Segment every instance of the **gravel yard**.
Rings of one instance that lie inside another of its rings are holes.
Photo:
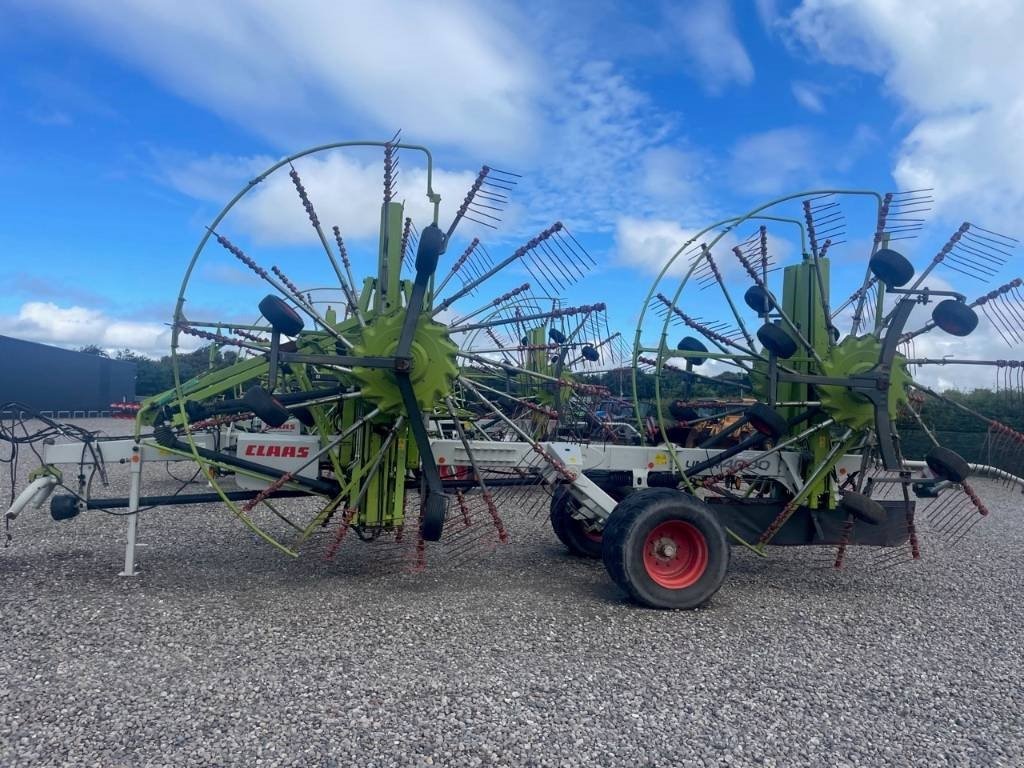
[[[125,521],[95,511],[58,524],[43,510],[26,510],[12,528],[14,543],[1,552],[0,765],[335,765],[340,766],[509,765],[1024,766],[1024,662],[1022,658],[1024,517],[1021,493],[978,480],[993,514],[948,556],[882,572],[822,569],[822,552],[786,550],[765,561],[736,549],[728,581],[708,609],[672,614],[634,607],[610,583],[601,563],[571,558],[542,526],[466,568],[377,574],[370,544],[355,561],[291,560],[258,541],[220,506],[160,509],[142,514],[139,578],[119,578]],[[160,468],[143,492],[166,493],[178,486]],[[127,493],[127,471],[115,466],[112,496]],[[24,452],[19,489],[34,461]]]

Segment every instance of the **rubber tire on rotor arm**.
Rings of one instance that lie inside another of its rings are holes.
[[[707,347],[699,340],[691,336],[686,336],[679,341],[677,345],[677,350],[687,352],[708,352]],[[694,366],[701,366],[706,362],[707,358],[698,356],[684,358],[685,362],[690,363]]]
[[[766,349],[783,359],[787,359],[793,356],[797,350],[797,342],[779,325],[772,323],[766,323],[758,330],[756,335]]]
[[[254,414],[270,427],[275,428],[281,427],[291,416],[290,412],[270,393],[256,384],[244,393],[242,400]]]
[[[678,400],[674,400],[668,405],[668,410],[673,419],[682,422],[690,422],[695,421],[700,418],[698,411],[689,406],[683,405],[684,401]]]
[[[762,317],[766,316],[773,307],[770,296],[765,289],[757,285],[752,285],[744,294],[744,302],[755,312]]]
[[[788,423],[779,413],[765,403],[757,403],[745,412],[750,424],[760,433],[769,437],[775,442],[788,432]]]
[[[297,336],[304,326],[301,316],[286,302],[277,296],[270,294],[260,301],[259,306],[260,311],[274,329],[283,335],[292,337]]]
[[[878,502],[863,494],[851,491],[844,494],[837,505],[840,511],[850,514],[855,518],[871,525],[882,525],[888,520],[886,510]]]
[[[869,267],[872,273],[888,287],[901,287],[911,280],[914,275],[915,271],[911,262],[898,252],[888,248],[877,251],[869,260]]]
[[[421,506],[420,532],[424,540],[433,542],[440,541],[443,534],[444,524],[447,516],[448,500],[443,494],[432,493],[428,492]]]
[[[948,480],[955,483],[963,483],[971,474],[970,465],[960,455],[950,449],[940,446],[935,446],[926,454],[925,459],[927,465],[935,475],[944,480]]]
[[[979,319],[977,313],[969,305],[954,299],[946,299],[935,306],[932,315],[932,319],[939,328],[953,336],[962,337],[970,335],[978,325]]]
[[[702,606],[710,600],[724,582],[730,559],[730,548],[723,528],[708,505],[696,498],[679,490],[667,488],[649,488],[635,491],[617,506],[605,526],[602,557],[606,568],[613,581],[635,601],[648,607],[667,609],[692,609]],[[694,584],[680,588],[667,588],[656,583],[649,574],[645,565],[644,551],[648,535],[660,525],[672,521],[687,523],[702,536],[707,547],[707,563]]]

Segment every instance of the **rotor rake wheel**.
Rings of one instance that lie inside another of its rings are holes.
[[[510,539],[505,509],[538,511],[549,499],[536,489],[542,482],[543,450],[534,463],[496,473],[478,465],[468,447],[472,438],[541,441],[558,433],[570,412],[587,411],[604,392],[574,375],[611,362],[618,335],[609,333],[602,304],[569,305],[552,295],[579,280],[594,262],[559,221],[497,259],[476,236],[455,249],[461,222],[493,229],[519,177],[484,166],[445,230],[439,222],[441,211],[430,152],[400,141],[324,145],[286,158],[251,180],[212,221],[186,269],[173,320],[174,389],[144,404],[162,449],[194,457],[229,510],[257,535],[291,555],[317,538],[329,558],[354,539],[390,543],[392,551],[377,558],[423,567],[427,541],[447,540],[451,562]],[[339,172],[351,172],[354,153],[383,151],[383,192],[378,222],[362,220],[377,207],[339,199],[329,183]],[[469,466],[452,467],[436,463],[429,443],[434,436],[461,440],[470,455]],[[186,348],[208,342],[221,363],[191,380],[183,375]],[[418,188],[412,203],[398,202],[396,182],[400,152],[405,176]],[[365,261],[373,271],[359,283],[354,273]],[[427,215],[418,228],[412,219],[415,212]]]
[[[658,441],[707,451],[684,462],[671,451],[681,489],[706,501],[735,540],[761,552],[769,544],[825,544],[835,547],[829,563],[841,568],[855,544],[875,545],[874,563],[884,566],[921,556],[926,530],[940,541],[955,541],[988,512],[969,482],[970,466],[944,445],[922,417],[923,401],[940,402],[986,424],[995,450],[992,461],[1013,472],[1024,457],[1024,434],[934,390],[924,379],[933,365],[985,366],[999,371],[1005,396],[1020,398],[1020,361],[916,354],[919,349],[937,348],[942,340],[982,332],[1018,348],[1024,340],[1024,308],[1017,277],[973,299],[936,281],[936,269],[949,269],[957,284],[998,279],[1016,240],[965,222],[927,264],[917,266],[897,249],[916,236],[931,201],[927,191],[886,194],[856,191],[822,191],[789,196],[706,228],[682,246],[665,265],[644,303],[635,338],[635,404],[639,410],[642,373],[653,373]],[[898,425],[908,424],[931,440],[926,472],[906,462]]]

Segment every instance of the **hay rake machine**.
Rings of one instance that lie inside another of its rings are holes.
[[[903,409],[920,419],[912,394],[945,399],[910,375],[915,367],[958,362],[910,354],[935,329],[960,338],[975,330],[979,306],[1006,341],[1021,341],[1019,279],[970,303],[959,293],[922,287],[924,279],[939,265],[996,275],[1013,241],[966,224],[915,281],[913,265],[889,246],[914,232],[926,196],[833,192],[793,196],[705,229],[669,259],[643,305],[631,360],[600,302],[571,306],[558,297],[595,263],[560,222],[498,259],[474,236],[454,258],[445,258],[463,221],[494,227],[518,177],[484,166],[444,230],[429,151],[397,139],[331,144],[289,156],[251,181],[213,220],[186,269],[173,320],[174,388],[143,403],[132,439],[109,439],[53,422],[10,442],[14,446],[42,441],[42,465],[5,515],[8,525],[24,508],[50,500],[51,516],[61,521],[91,509],[125,511],[129,523],[123,575],[134,575],[137,511],[155,505],[221,503],[257,536],[292,556],[316,548],[329,558],[358,541],[373,544],[377,561],[419,569],[429,561],[454,566],[509,542],[544,509],[555,534],[573,554],[602,558],[612,579],[642,605],[667,608],[699,607],[721,587],[734,543],[763,555],[768,544],[831,545],[839,567],[855,545],[867,545],[888,563],[894,551],[920,557],[921,506],[937,505],[938,532],[954,538],[986,511],[967,478],[980,469],[1017,482],[1024,434],[988,419],[995,443],[1012,449],[1002,467],[973,467],[938,443],[928,454],[925,471],[902,458],[894,420]],[[371,148],[384,155],[375,273],[357,284],[341,225],[324,225],[301,173],[322,174],[336,155]],[[873,228],[868,269],[848,301],[832,302],[828,287],[845,198],[867,201]],[[278,214],[289,197],[320,257],[286,244],[273,246],[268,270],[236,233],[263,213]],[[143,464],[170,461],[194,462],[211,488],[201,493],[142,496]],[[195,338],[237,352],[237,360],[186,381],[179,364],[185,341]],[[241,265],[252,280],[233,297],[259,310],[259,320],[226,314],[206,278]],[[404,175],[422,181],[428,223],[419,230],[395,192],[399,156],[413,159]],[[628,419],[608,416],[614,399],[593,373],[631,368],[635,395]],[[91,478],[116,461],[130,465],[128,498],[94,497]],[[800,256],[783,269],[773,257],[766,222],[799,231]],[[654,413],[645,418],[638,385],[643,370],[655,372]],[[727,287],[733,271],[750,282],[740,302]],[[77,489],[64,484],[59,463],[79,466]],[[694,399],[694,382],[729,394]],[[916,311],[934,305],[930,320],[909,331]],[[968,360],[967,364],[1017,368],[1012,361]],[[678,327],[688,329],[680,342],[668,341]],[[487,284],[501,295],[480,296]]]
[[[862,191],[824,190],[782,198],[706,228],[681,247],[664,266],[644,304],[635,337],[634,372],[653,370],[659,427],[664,443],[689,444],[700,422],[730,417],[729,427],[701,437],[702,456],[690,450],[671,452],[672,479],[692,500],[692,519],[665,523],[662,534],[649,534],[643,560],[647,567],[670,569],[670,558],[658,554],[661,541],[668,552],[706,537],[705,530],[721,527],[733,541],[763,555],[767,545],[827,545],[835,549],[829,563],[842,568],[854,545],[870,545],[871,563],[886,566],[922,557],[926,532],[937,546],[955,543],[989,512],[967,478],[976,471],[1019,484],[1024,466],[1024,434],[916,381],[912,375],[940,365],[993,367],[1007,397],[1019,398],[1019,388],[1008,387],[1021,361],[916,356],[916,347],[943,347],[947,340],[968,337],[979,327],[978,308],[986,315],[988,337],[1019,347],[1024,321],[1018,277],[969,302],[962,293],[925,284],[936,268],[948,268],[962,279],[985,281],[998,276],[1017,241],[965,222],[920,272],[893,245],[915,237],[932,200],[928,191],[881,195]],[[995,446],[987,466],[972,465],[942,444],[920,414],[926,399],[940,401],[982,422]],[[904,460],[896,419],[909,418],[932,442],[923,462]],[[783,266],[772,252],[781,245],[768,229],[784,231],[799,241],[799,256]],[[740,388],[744,396],[685,399],[695,378],[722,390]],[[844,255],[843,244],[869,250],[866,270],[856,273],[857,261]],[[871,228],[849,234],[846,206],[860,212]],[[845,301],[833,300],[830,284],[858,286]],[[739,375],[713,378],[694,371],[704,366]],[[685,394],[680,400],[660,396],[673,381]],[[677,499],[652,499],[650,507],[668,509]],[[637,535],[612,526],[616,536]]]
[[[9,440],[13,446],[63,436],[71,441],[43,445],[43,467],[6,515],[9,523],[28,503],[40,504],[56,486],[69,490],[50,499],[54,519],[70,519],[87,510],[127,510],[129,529],[123,574],[135,574],[136,510],[153,506],[221,502],[258,537],[292,556],[329,531],[326,553],[331,557],[351,538],[393,543],[380,557],[421,567],[426,561],[426,543],[454,537],[448,550],[466,556],[510,539],[500,508],[513,493],[517,511],[547,503],[537,453],[495,470],[474,466],[471,437],[485,441],[579,439],[602,427],[594,409],[607,390],[586,382],[589,373],[628,361],[621,335],[610,332],[603,303],[568,306],[558,295],[586,275],[594,260],[559,221],[548,227],[503,258],[494,258],[475,236],[442,273],[436,270],[463,221],[494,229],[517,183],[517,175],[483,166],[445,230],[439,224],[441,197],[433,188],[433,163],[429,150],[394,139],[382,142],[348,142],[317,147],[285,158],[248,183],[211,222],[187,266],[172,323],[173,388],[142,403],[133,439],[104,439],[49,421],[45,429]],[[324,224],[300,170],[329,175],[340,154],[368,149],[383,150],[383,186],[374,274],[357,283],[342,226]],[[307,250],[275,245],[272,264],[261,264],[231,230],[255,211],[279,205],[286,191],[319,255],[319,269]],[[210,487],[206,492],[142,496],[142,464],[159,461],[193,461]],[[236,361],[187,380],[182,374],[182,352],[192,338],[235,353]],[[419,230],[396,193],[400,153],[409,158],[407,176],[421,181],[428,224]],[[116,499],[91,495],[93,476],[106,480],[106,465],[127,462],[132,471],[129,497]],[[209,278],[231,281],[234,299],[258,307],[259,319],[225,314]],[[448,435],[466,446],[467,460],[458,465],[436,460],[431,441]],[[508,270],[530,280],[484,299],[483,292]],[[78,464],[78,488],[65,487],[58,464]]]

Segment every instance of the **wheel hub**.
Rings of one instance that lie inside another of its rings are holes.
[[[654,546],[654,553],[659,559],[670,560],[676,556],[678,549],[674,541],[667,537],[663,537],[656,542]]]
[[[647,535],[643,551],[644,565],[648,575],[657,585],[669,589],[681,589],[691,586],[699,580],[707,568],[709,557],[708,544],[703,534],[692,524],[681,520],[669,520],[658,525]]]

